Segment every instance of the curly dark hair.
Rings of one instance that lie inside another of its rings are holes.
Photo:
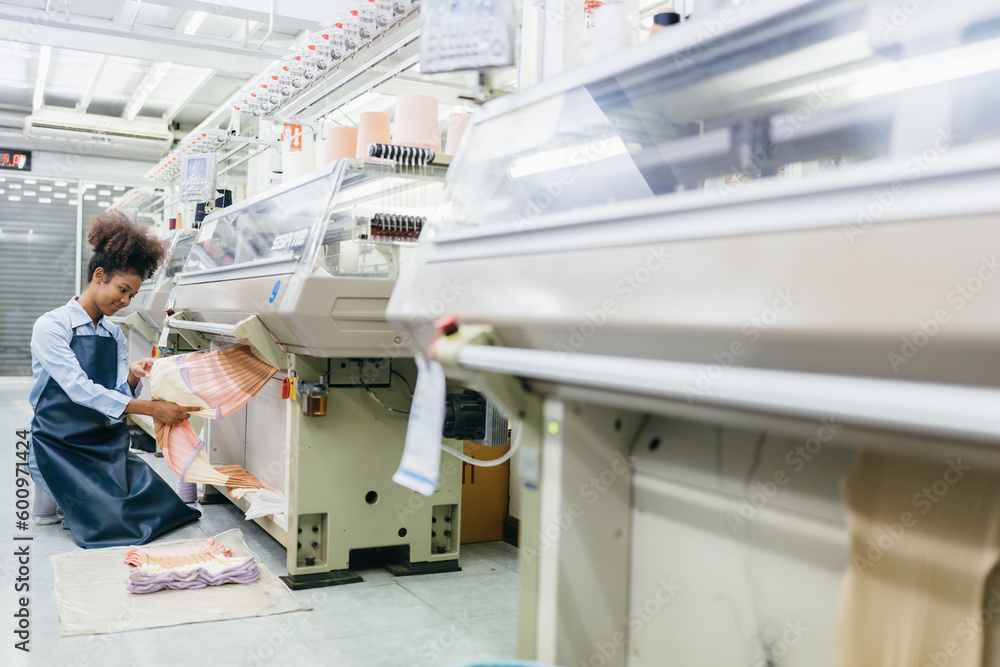
[[[140,228],[123,211],[111,210],[94,217],[87,238],[95,251],[89,262],[87,281],[91,281],[97,268],[102,267],[106,275],[105,283],[115,274],[126,273],[136,273],[144,280],[152,277],[164,256],[164,248],[151,230]]]

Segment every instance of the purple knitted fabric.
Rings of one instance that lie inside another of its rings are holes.
[[[137,594],[151,593],[166,589],[194,589],[231,583],[240,584],[252,583],[260,577],[261,571],[256,559],[252,555],[239,564],[228,568],[214,575],[209,573],[206,569],[199,567],[185,573],[174,571],[145,576],[140,569],[130,573],[127,583],[128,591]]]

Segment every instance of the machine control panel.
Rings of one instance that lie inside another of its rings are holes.
[[[183,157],[181,170],[182,178],[180,183],[179,200],[183,202],[192,202],[201,203],[213,201],[215,197],[216,156],[212,153],[187,155]]]

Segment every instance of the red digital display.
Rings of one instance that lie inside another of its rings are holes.
[[[26,171],[31,171],[31,151],[17,151],[6,149],[0,149],[0,169]]]

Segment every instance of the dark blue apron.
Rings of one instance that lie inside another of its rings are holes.
[[[200,512],[185,505],[173,489],[141,459],[128,452],[129,438],[128,427],[122,422],[109,420],[104,414],[73,402],[57,382],[50,378],[39,397],[31,426],[32,446],[39,471],[65,516],[77,545],[89,548],[146,544],[161,535],[200,518]],[[115,338],[96,336],[73,336],[70,345],[84,373],[94,382],[114,391],[117,383],[118,347]]]

